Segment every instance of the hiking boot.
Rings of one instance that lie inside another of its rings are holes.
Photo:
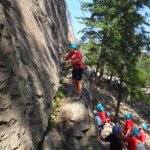
[[[74,93],[72,97],[71,96],[71,100],[75,100],[77,96],[77,93]]]
[[[76,101],[80,100],[82,96],[83,95],[80,95],[76,97],[75,100]]]

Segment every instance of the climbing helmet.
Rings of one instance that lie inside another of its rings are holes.
[[[112,132],[115,134],[116,133],[120,133],[120,129],[119,126],[115,126],[112,128]]]
[[[139,130],[137,129],[133,129],[132,131],[138,138],[139,134]]]
[[[126,113],[125,118],[130,119],[131,118],[130,114],[127,114]]]

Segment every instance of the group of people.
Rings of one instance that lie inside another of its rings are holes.
[[[134,124],[132,120],[132,115],[128,114],[125,115],[125,123],[122,130],[122,127],[117,126],[112,123],[111,119],[110,112],[106,112],[104,108],[101,104],[98,104],[97,108],[98,109],[94,110],[94,114],[96,117],[98,125],[99,133],[100,136],[102,141],[110,142],[110,150],[123,150],[126,146],[128,150],[146,150],[144,146],[146,140],[146,136],[145,131],[147,129],[147,125],[144,123],[142,123],[139,127],[139,129],[134,129]],[[72,75],[72,79],[74,87],[74,91],[71,99],[76,101],[81,99],[82,95],[82,86],[81,82],[82,78],[83,70],[82,56],[80,52],[78,50],[78,46],[76,43],[72,43],[70,46],[70,53],[65,55],[58,55],[58,57],[63,58],[68,58],[68,60],[66,60],[66,64],[67,64],[71,63],[73,68]],[[103,138],[103,129],[106,124],[110,124],[108,125],[112,126],[112,134],[109,135],[105,138]],[[92,77],[93,77],[93,72],[90,72],[89,70],[89,76]],[[118,83],[116,82],[118,81],[114,81],[114,84]]]
[[[146,140],[146,135],[145,130],[147,129],[147,125],[144,123],[140,124],[138,129],[135,129],[134,127],[134,123],[132,119],[132,114],[127,114],[123,117],[125,117],[125,124],[122,126],[117,126],[113,123],[111,121],[111,117],[109,112],[107,112],[101,104],[98,104],[97,109],[93,111],[94,114],[96,118],[98,125],[99,133],[101,140],[106,142],[110,142],[110,150],[121,150],[125,149],[130,150],[146,150],[145,145],[144,147]],[[112,132],[111,134],[104,138],[102,132],[105,125],[109,123],[112,127]]]

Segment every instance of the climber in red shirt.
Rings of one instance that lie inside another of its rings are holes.
[[[106,119],[105,121],[106,111],[105,112],[104,107],[100,104],[98,104],[98,116],[101,118],[102,124],[101,128],[102,126],[100,138],[101,137],[103,136],[103,130],[105,123]]]
[[[66,55],[62,55],[58,57],[67,58],[68,58],[70,59],[66,61],[66,65],[67,64],[71,63],[73,68],[72,74],[72,78],[74,86],[74,93],[72,99],[73,100],[79,100],[81,98],[82,94],[82,86],[81,82],[83,71],[82,59],[82,55],[81,54],[77,49],[78,49],[78,45],[76,43],[72,43],[70,46],[70,53]]]
[[[106,122],[105,120],[107,126],[114,126],[115,124],[111,121],[111,117],[110,112],[107,112],[105,118]]]
[[[139,125],[139,134],[138,141],[139,139],[138,143],[143,144],[145,144],[146,140],[146,135],[144,131],[147,129],[147,125],[145,123],[141,123],[143,124]]]
[[[107,112],[105,118],[106,122],[109,123],[111,122],[111,119],[110,112]]]
[[[132,129],[131,136],[129,137],[128,138],[126,134],[125,139],[127,143],[128,150],[136,150],[136,145],[137,147],[138,141],[139,131],[136,129]]]
[[[124,133],[125,135],[129,135],[130,134],[132,129],[133,129],[134,124],[131,118],[131,115],[130,114],[126,114],[125,116],[126,120],[124,128]]]
[[[105,125],[106,120],[105,119],[106,115],[106,111],[105,111],[103,106],[97,108],[100,110],[98,111],[98,115],[101,119],[102,121],[102,125]]]

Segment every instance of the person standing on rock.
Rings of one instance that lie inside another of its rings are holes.
[[[146,133],[144,132],[147,128],[147,125],[145,123],[141,123],[143,124],[139,125],[139,134],[140,134],[138,138],[139,141],[137,142],[140,144],[145,144],[146,140]]]
[[[78,49],[78,45],[76,43],[72,43],[70,46],[70,53],[66,55],[62,55],[58,57],[67,58],[68,58],[70,59],[66,61],[66,65],[67,64],[71,63],[73,68],[72,74],[72,78],[74,87],[74,93],[72,97],[72,100],[79,100],[81,98],[82,94],[82,86],[81,82],[83,71],[82,57],[81,53],[76,49]]]
[[[97,121],[99,133],[100,137],[101,136],[102,124],[101,118],[98,116],[98,111],[96,110],[94,110],[93,113],[95,116]]]
[[[125,136],[129,136],[133,128],[134,124],[131,118],[131,115],[130,114],[126,114],[125,117],[126,120],[124,128],[124,132]]]
[[[102,105],[98,107],[98,115],[101,119],[102,123],[101,136],[102,138],[103,135],[103,131],[105,123],[106,119],[105,121],[106,111],[105,112],[104,107]]]
[[[98,107],[99,111],[98,110],[98,115],[101,119],[102,120],[102,124],[104,127],[106,120],[106,111],[105,111],[103,106]]]
[[[107,112],[105,118],[107,127],[108,126],[114,126],[114,124],[111,120],[111,117],[110,112]]]
[[[126,134],[125,139],[126,143],[127,141],[127,146],[128,150],[136,150],[136,146],[138,145],[138,141],[139,131],[137,129],[133,129],[131,132],[131,134],[129,138]]]

